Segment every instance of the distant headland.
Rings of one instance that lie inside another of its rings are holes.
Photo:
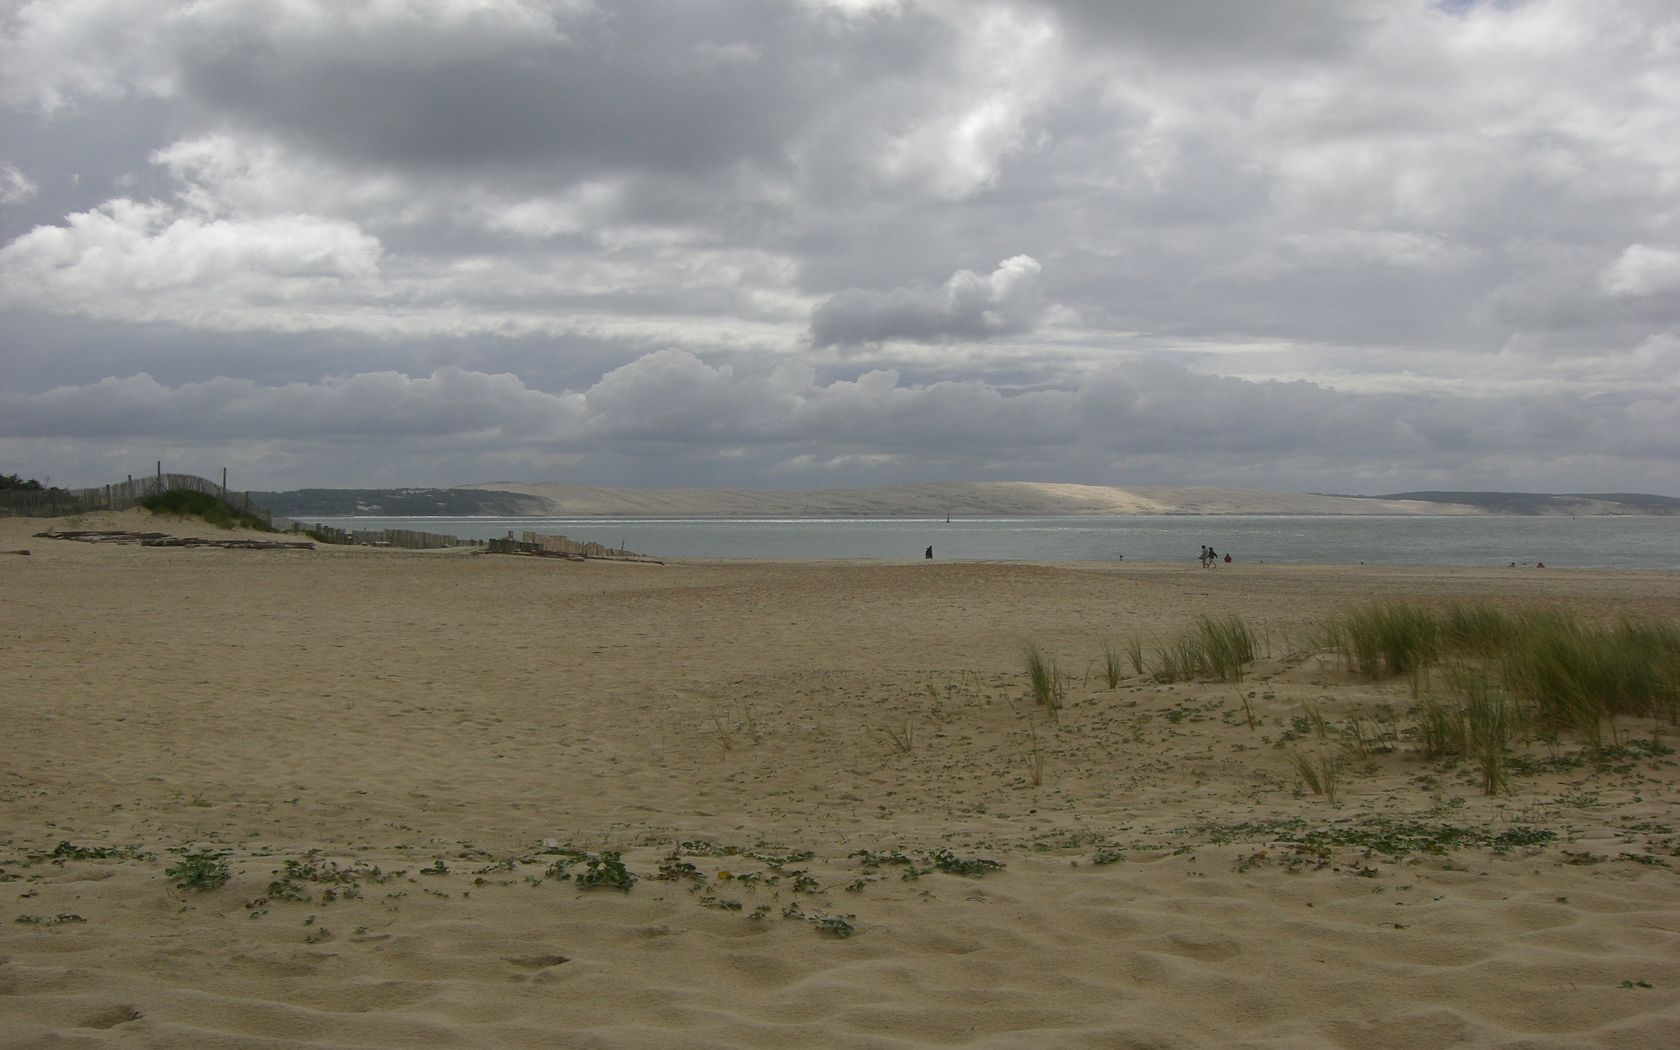
[[[1127,515],[1519,515],[1586,516],[1680,514],[1680,498],[1636,493],[1568,494],[1449,491],[1418,491],[1373,496],[1285,492],[1223,487],[1129,487],[1048,483],[995,481],[989,482],[942,482],[868,488],[783,491],[736,489],[639,489],[544,483],[501,482],[450,488],[316,489],[251,493],[251,498],[284,517],[366,515],[403,516],[458,515],[611,517],[719,517],[774,518]]]

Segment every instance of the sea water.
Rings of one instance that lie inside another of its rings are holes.
[[[908,518],[783,519],[506,517],[306,517],[299,520],[349,529],[411,529],[477,539],[498,538],[528,530],[667,558],[810,560],[920,560],[930,545],[937,560],[1024,561],[1194,561],[1203,543],[1241,563],[1264,562],[1335,564],[1497,566],[1505,565],[1680,570],[1680,516],[1620,516],[1616,517],[1173,515],[1163,516],[912,519]]]

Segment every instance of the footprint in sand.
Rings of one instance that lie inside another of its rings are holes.
[[[105,1008],[89,1016],[81,1021],[79,1027],[106,1030],[140,1019],[142,1014],[131,1005],[124,1004]]]
[[[541,970],[564,964],[570,961],[569,957],[556,954],[544,954],[531,956],[508,957],[506,961],[522,969],[533,970]]]

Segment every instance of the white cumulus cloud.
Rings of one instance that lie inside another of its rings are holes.
[[[967,270],[958,270],[940,288],[900,288],[881,292],[853,289],[835,295],[813,311],[810,331],[817,346],[877,342],[892,339],[932,342],[954,339],[980,339],[1029,331],[1036,326],[1046,310],[1040,286],[1041,264],[1031,256],[1020,255],[1004,260],[990,275]]]

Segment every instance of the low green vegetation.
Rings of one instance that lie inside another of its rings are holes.
[[[1157,650],[1154,675],[1158,681],[1169,682],[1202,679],[1230,682],[1242,681],[1248,665],[1256,660],[1259,648],[1258,638],[1242,617],[1234,614],[1221,616],[1201,615],[1189,629]]]
[[[1108,688],[1112,690],[1117,689],[1123,676],[1122,664],[1120,654],[1110,642],[1105,642],[1103,649],[1103,676]]]
[[[274,530],[261,518],[243,512],[213,495],[187,490],[173,490],[143,498],[140,505],[154,513],[185,517],[195,517],[222,528],[242,528],[268,532]]]
[[[1538,761],[1526,752],[1542,743],[1557,763],[1559,744],[1566,738],[1580,743],[1584,759],[1600,765],[1626,754],[1631,744],[1670,754],[1660,740],[1663,723],[1680,724],[1680,623],[1627,617],[1609,624],[1591,622],[1559,609],[1508,610],[1485,602],[1430,605],[1389,601],[1354,608],[1311,634],[1314,644],[1290,651],[1286,666],[1316,652],[1362,679],[1405,678],[1415,702],[1408,713],[1386,703],[1331,721],[1308,703],[1274,745],[1307,744],[1290,751],[1289,764],[1304,789],[1335,804],[1345,776],[1371,772],[1378,757],[1407,749],[1429,762],[1465,762],[1487,795],[1509,793],[1512,775],[1525,775]],[[1147,675],[1163,686],[1185,681],[1242,681],[1261,652],[1256,632],[1238,615],[1202,615],[1177,636],[1156,645]],[[1035,698],[1053,710],[1061,706],[1066,689],[1053,661],[1031,645],[1026,649],[1028,679]],[[1113,689],[1122,682],[1125,656],[1139,675],[1145,672],[1142,644],[1135,633],[1125,636],[1124,649],[1105,641],[1100,662],[1103,680]],[[1628,740],[1618,720],[1652,719],[1650,744]],[[1249,698],[1238,692],[1239,710],[1229,715],[1256,730],[1264,720]],[[1032,783],[1040,784],[1044,759],[1035,739]],[[1184,712],[1173,708],[1162,715],[1175,725]]]
[[[1433,662],[1440,654],[1442,633],[1440,621],[1430,611],[1398,603],[1384,603],[1355,610],[1329,626],[1326,633],[1326,647],[1339,654],[1356,674],[1372,679],[1404,674]]]
[[[1438,610],[1389,602],[1354,610],[1330,625],[1325,634],[1326,645],[1353,673],[1372,679],[1409,674],[1420,700],[1412,713],[1419,753],[1427,760],[1461,758],[1473,764],[1488,795],[1507,791],[1514,749],[1526,740],[1556,741],[1565,733],[1581,741],[1589,754],[1600,760],[1616,742],[1616,720],[1628,717],[1680,721],[1680,625],[1630,618],[1607,625],[1587,623],[1562,610],[1503,611],[1485,604],[1453,605]],[[1438,694],[1429,684],[1432,674],[1444,687]]]
[[[1059,668],[1055,658],[1044,654],[1036,644],[1029,643],[1023,653],[1032,696],[1037,703],[1053,713],[1061,708],[1067,692],[1067,677]]]
[[[230,855],[230,851],[223,850],[186,852],[179,863],[167,869],[165,874],[175,881],[176,888],[203,891],[215,889],[229,881],[232,873],[226,858]]]
[[[1312,754],[1297,750],[1291,753],[1291,764],[1313,795],[1323,796],[1332,805],[1338,801],[1341,776],[1344,765],[1343,756],[1335,750]]]

